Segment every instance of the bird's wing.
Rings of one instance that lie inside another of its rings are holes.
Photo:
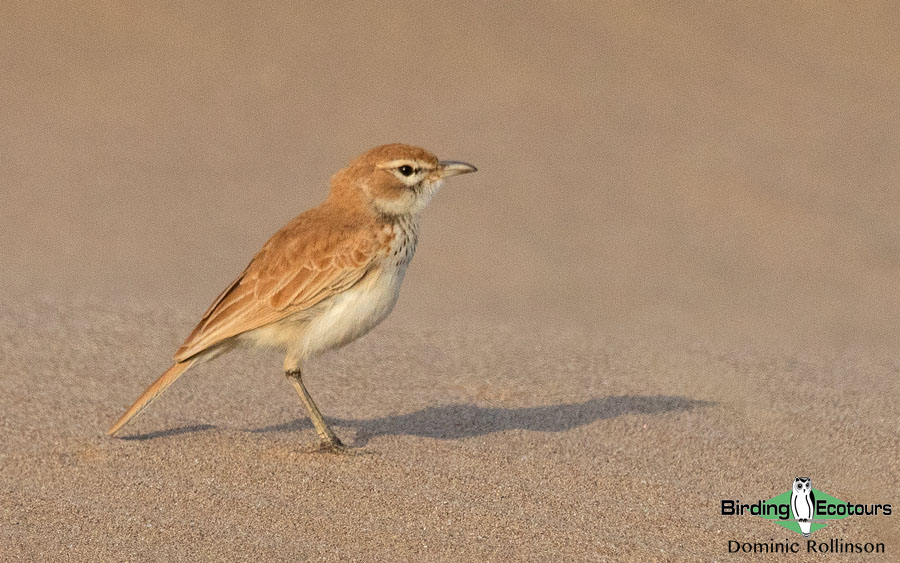
[[[279,320],[310,307],[353,286],[365,275],[376,261],[383,246],[371,229],[323,229],[320,222],[303,220],[302,215],[271,238],[239,277],[216,299],[192,332],[175,354],[175,360],[181,362],[229,338]]]

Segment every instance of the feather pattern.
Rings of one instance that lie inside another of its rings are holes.
[[[388,251],[393,233],[376,227],[371,218],[360,217],[351,224],[329,221],[331,214],[326,203],[297,217],[269,240],[244,271],[213,304],[196,327],[175,354],[175,361],[185,361],[232,337],[284,319],[348,289],[361,280],[366,274]]]

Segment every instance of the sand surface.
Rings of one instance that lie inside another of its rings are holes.
[[[333,5],[204,3],[189,7],[95,3],[52,5],[6,2],[0,5],[0,503],[1,561],[503,561],[702,561],[731,559],[726,542],[803,539],[761,518],[720,516],[721,499],[763,500],[786,491],[796,475],[811,476],[815,487],[847,501],[900,505],[900,365],[896,352],[900,323],[900,105],[900,11],[895,4],[530,4],[519,8],[475,2]],[[425,212],[418,251],[393,316],[366,338],[311,363],[309,388],[353,455],[309,454],[315,434],[272,353],[234,353],[192,370],[115,440],[103,432],[158,374],[206,307],[275,229],[324,197],[329,175],[371,145],[405,141],[480,166],[478,174],[453,180]],[[885,542],[887,555],[832,558],[888,561],[900,558],[900,521],[894,516],[845,519],[813,534],[818,541]],[[778,560],[822,560],[799,553]]]

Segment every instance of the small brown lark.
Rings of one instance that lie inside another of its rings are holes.
[[[344,450],[344,446],[325,421],[302,382],[301,362],[313,355],[345,345],[370,331],[390,313],[399,295],[400,286],[416,248],[418,215],[448,177],[477,171],[475,167],[464,162],[440,161],[427,150],[403,144],[388,144],[366,152],[332,177],[330,194],[324,202],[296,217],[267,241],[243,272],[218,296],[174,356],[175,364],[155,380],[107,432],[112,436],[195,363],[209,360],[235,347],[274,347],[285,351],[284,371],[306,408],[320,438],[320,450]]]

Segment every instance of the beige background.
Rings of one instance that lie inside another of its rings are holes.
[[[0,281],[3,291],[0,337],[0,464],[0,543],[9,558],[26,560],[67,553],[74,559],[342,559],[706,559],[726,556],[726,541],[780,539],[781,529],[756,519],[718,516],[719,498],[766,499],[786,490],[795,474],[811,474],[815,486],[847,501],[900,503],[896,348],[900,307],[897,289],[900,249],[900,8],[886,3],[465,3],[226,3],[2,3],[0,9]],[[132,440],[109,440],[101,432],[160,371],[199,315],[275,229],[325,196],[329,175],[372,145],[396,141],[420,144],[442,156],[475,163],[480,172],[450,182],[425,213],[419,249],[393,317],[366,339],[314,363],[312,391],[337,430],[365,454],[337,459],[302,453],[313,435],[271,355],[233,355],[193,371],[134,424]],[[894,518],[846,520],[813,536],[887,542],[889,554],[900,551],[900,534]]]

